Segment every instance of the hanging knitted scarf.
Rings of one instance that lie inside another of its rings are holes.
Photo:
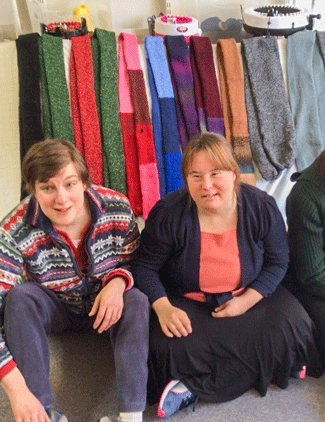
[[[148,103],[145,90],[145,84],[143,74],[140,63],[137,40],[136,36],[128,34],[121,33],[119,37],[119,87],[120,115],[124,146],[129,198],[134,211],[138,215],[142,212],[143,218],[146,219],[152,207],[160,199],[159,190],[159,180],[153,138],[153,131],[149,113]],[[135,190],[140,180],[141,192],[141,196]],[[133,168],[137,156],[138,162],[138,169]],[[142,197],[142,206],[139,207],[139,201]],[[133,180],[134,176],[137,180]]]
[[[245,87],[245,95],[252,156],[263,178],[267,180],[272,180],[278,177],[283,169],[291,166],[294,161],[293,145],[295,137],[293,120],[285,89],[283,73],[280,61],[277,39],[268,35],[267,37],[255,37],[242,40],[242,47]]]
[[[296,162],[298,170],[302,170],[310,165],[325,147],[325,103],[324,99],[325,87],[325,71],[321,46],[324,39],[324,33],[317,33],[318,42],[316,42],[316,33],[313,31],[302,31],[289,36],[287,40],[287,80],[291,109],[294,117],[296,132],[297,133],[295,146]]]
[[[70,71],[70,83],[71,105],[72,117],[76,147],[82,154],[88,167],[91,178],[94,184],[103,185],[103,163],[102,158],[100,130],[97,111],[94,87],[94,79],[91,46],[91,41],[88,35],[71,38]]]
[[[217,59],[219,80],[224,120],[225,134],[226,139],[230,142],[233,148],[235,157],[240,169],[241,177],[243,182],[255,185],[255,177],[250,147],[244,89],[244,78],[240,58],[235,39],[223,39],[217,41]]]
[[[40,77],[40,73],[38,55],[38,43],[40,35],[37,33],[25,35],[20,35],[16,41],[19,78],[19,115],[20,137],[20,148],[21,158],[23,158],[29,147],[38,141],[44,139],[41,117]]]
[[[189,50],[186,42],[184,36],[165,36],[165,42],[170,73],[173,86],[176,104],[177,118],[179,132],[182,149],[184,149],[189,140],[196,136],[200,133],[197,110],[195,103],[193,76],[189,56]]]
[[[160,189],[160,195],[162,196],[184,186],[181,174],[181,157],[180,142],[177,124],[175,103],[173,90],[163,45],[163,39],[160,37],[146,37],[145,42],[145,46],[147,54],[147,64],[152,103],[153,127],[155,138],[156,153],[157,161],[160,165],[158,168],[159,172]],[[162,191],[162,187],[166,184],[166,191]],[[156,142],[157,140],[160,144],[157,149]],[[166,183],[163,180],[166,176]]]
[[[165,196],[167,191],[166,184],[165,163],[163,142],[162,125],[161,117],[158,94],[153,73],[150,63],[148,52],[146,57],[147,65],[147,71],[151,97],[151,113],[153,129],[154,141],[157,164],[159,182],[160,196],[163,197]],[[147,49],[148,40],[146,36],[145,43],[145,48]]]
[[[95,86],[96,101],[102,137],[102,149],[104,172],[104,180],[105,186],[127,195],[124,154],[119,117],[118,104],[117,77],[117,53],[115,33],[96,28],[92,41],[93,64],[94,68]]]
[[[44,136],[47,138],[59,138],[68,140],[74,143],[74,137],[71,117],[69,95],[65,71],[62,43],[62,38],[44,34],[39,38],[39,53],[40,65],[43,124]]]
[[[25,35],[20,35],[16,41],[19,81],[19,120],[20,142],[20,153],[21,161],[30,147],[36,142],[44,139],[42,124],[41,111],[40,80],[40,73],[38,55],[38,43],[40,35],[37,33]],[[22,184],[21,191],[21,200],[27,195]]]
[[[224,130],[223,117],[215,68],[213,56],[213,52],[211,42],[209,37],[192,37],[190,39],[190,46],[189,50],[190,54],[190,61],[193,74],[196,105],[198,112],[201,132],[207,130],[224,136]]]

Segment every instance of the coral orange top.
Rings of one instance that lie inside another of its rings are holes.
[[[237,229],[222,234],[218,234],[205,232],[201,232],[200,274],[199,275],[199,281],[201,292],[193,292],[185,294],[185,297],[203,302],[205,301],[204,292],[213,294],[215,293],[234,292],[240,287],[241,274],[239,254],[237,239]]]

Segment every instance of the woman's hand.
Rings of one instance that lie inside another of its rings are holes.
[[[125,290],[126,285],[126,281],[121,277],[115,277],[102,289],[96,297],[95,301],[91,310],[88,315],[91,317],[97,315],[93,325],[93,328],[98,330],[98,333],[105,331],[113,325],[120,319],[122,312],[124,304],[123,299],[123,294]]]
[[[186,312],[178,308],[173,306],[166,297],[162,297],[154,302],[152,306],[156,313],[158,317],[160,325],[162,330],[166,336],[171,338],[175,336],[178,337],[186,336],[192,332],[191,322]]]
[[[253,289],[248,288],[244,293],[240,296],[235,297],[230,300],[222,305],[218,307],[211,313],[213,318],[232,317],[244,314],[246,311],[252,307],[264,297],[260,293]]]
[[[15,422],[51,422],[40,401],[31,393],[26,384],[22,375],[18,369],[14,368],[1,380],[1,384],[5,391],[9,399],[14,417]]]

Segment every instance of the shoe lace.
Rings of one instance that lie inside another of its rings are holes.
[[[198,401],[198,397],[196,396],[190,396],[185,398],[181,401],[181,403],[179,409],[180,410],[188,406],[193,402],[193,413],[195,410],[195,408]]]

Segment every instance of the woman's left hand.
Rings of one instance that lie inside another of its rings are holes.
[[[246,311],[252,307],[264,297],[260,293],[253,289],[248,288],[244,293],[240,296],[235,297],[230,300],[222,305],[218,307],[211,313],[213,318],[232,317],[244,314]]]
[[[95,301],[91,310],[89,314],[90,317],[97,315],[92,328],[97,329],[98,333],[105,331],[113,325],[120,319],[122,312],[124,304],[123,299],[123,294],[125,290],[126,282],[122,277],[115,277],[102,289],[96,297]]]

